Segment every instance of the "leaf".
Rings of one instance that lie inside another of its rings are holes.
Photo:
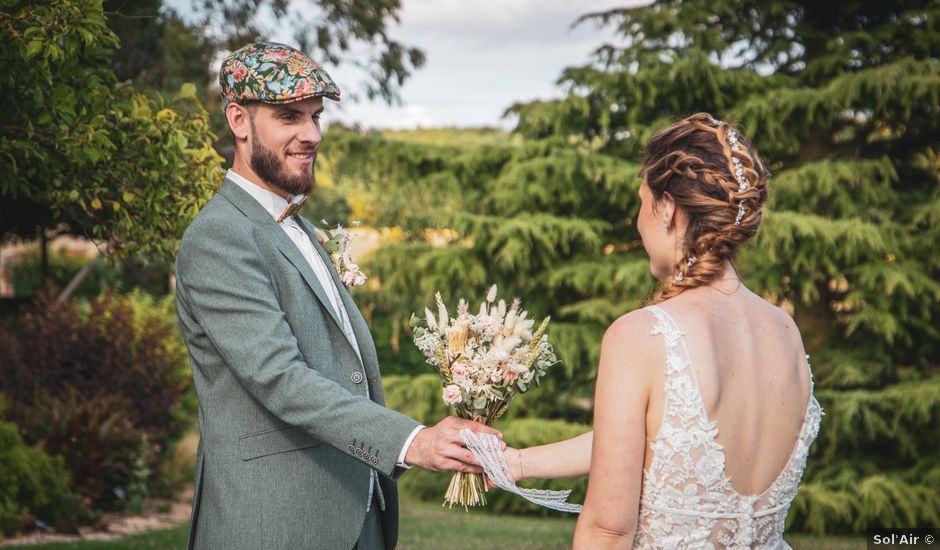
[[[43,46],[43,42],[40,40],[34,40],[29,42],[29,43],[24,54],[24,59],[30,59],[34,57],[39,54]]]
[[[178,99],[190,99],[195,100],[197,96],[196,95],[197,90],[195,85],[187,82],[182,85],[178,93]]]

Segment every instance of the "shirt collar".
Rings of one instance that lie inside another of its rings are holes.
[[[261,187],[242,176],[230,168],[227,173],[228,178],[248,193],[276,220],[288,205],[288,201],[279,195]],[[291,202],[295,202],[303,197],[302,195],[290,195]]]

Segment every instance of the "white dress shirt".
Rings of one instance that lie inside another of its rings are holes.
[[[310,239],[294,218],[287,218],[279,224],[301,253],[314,272],[320,284],[326,292],[331,306],[341,321],[343,331],[362,364],[362,358],[357,339],[352,329],[347,312],[327,266],[320,255],[316,251]],[[282,197],[253,183],[232,170],[228,170],[227,177],[248,193],[277,220],[289,203]],[[398,457],[397,466],[405,468],[411,468],[405,462],[405,457],[410,446],[419,431],[426,426],[421,425],[415,428],[406,440]],[[370,468],[370,474],[373,482],[370,486],[370,491],[367,511],[372,504],[372,488],[377,486],[376,472]],[[384,511],[384,498],[379,491],[380,506]],[[291,203],[299,200],[303,196],[291,196]],[[369,395],[368,382],[364,385]]]

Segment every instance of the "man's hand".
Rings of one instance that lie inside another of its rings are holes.
[[[416,435],[407,452],[405,459],[405,463],[412,466],[418,466],[433,471],[456,471],[468,473],[483,473],[482,469],[471,453],[464,445],[459,436],[459,432],[464,429],[469,429],[474,432],[492,434],[502,439],[502,434],[494,429],[479,423],[451,416],[444,419],[433,427],[423,429]]]

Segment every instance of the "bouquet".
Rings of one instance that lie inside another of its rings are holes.
[[[455,408],[457,416],[490,425],[502,416],[517,393],[523,393],[538,383],[547,370],[558,361],[545,332],[550,320],[547,316],[533,333],[534,321],[527,319],[528,313],[520,309],[520,299],[514,299],[509,307],[503,299],[496,302],[497,287],[493,284],[476,314],[471,314],[467,302],[460,298],[455,318],[450,317],[439,293],[435,294],[437,310],[436,314],[426,307],[424,319],[413,315],[411,321],[415,343],[430,364],[440,375],[444,386],[442,396],[444,401]],[[482,475],[456,472],[445,495],[445,503],[450,505],[475,506],[484,504],[486,487]]]

